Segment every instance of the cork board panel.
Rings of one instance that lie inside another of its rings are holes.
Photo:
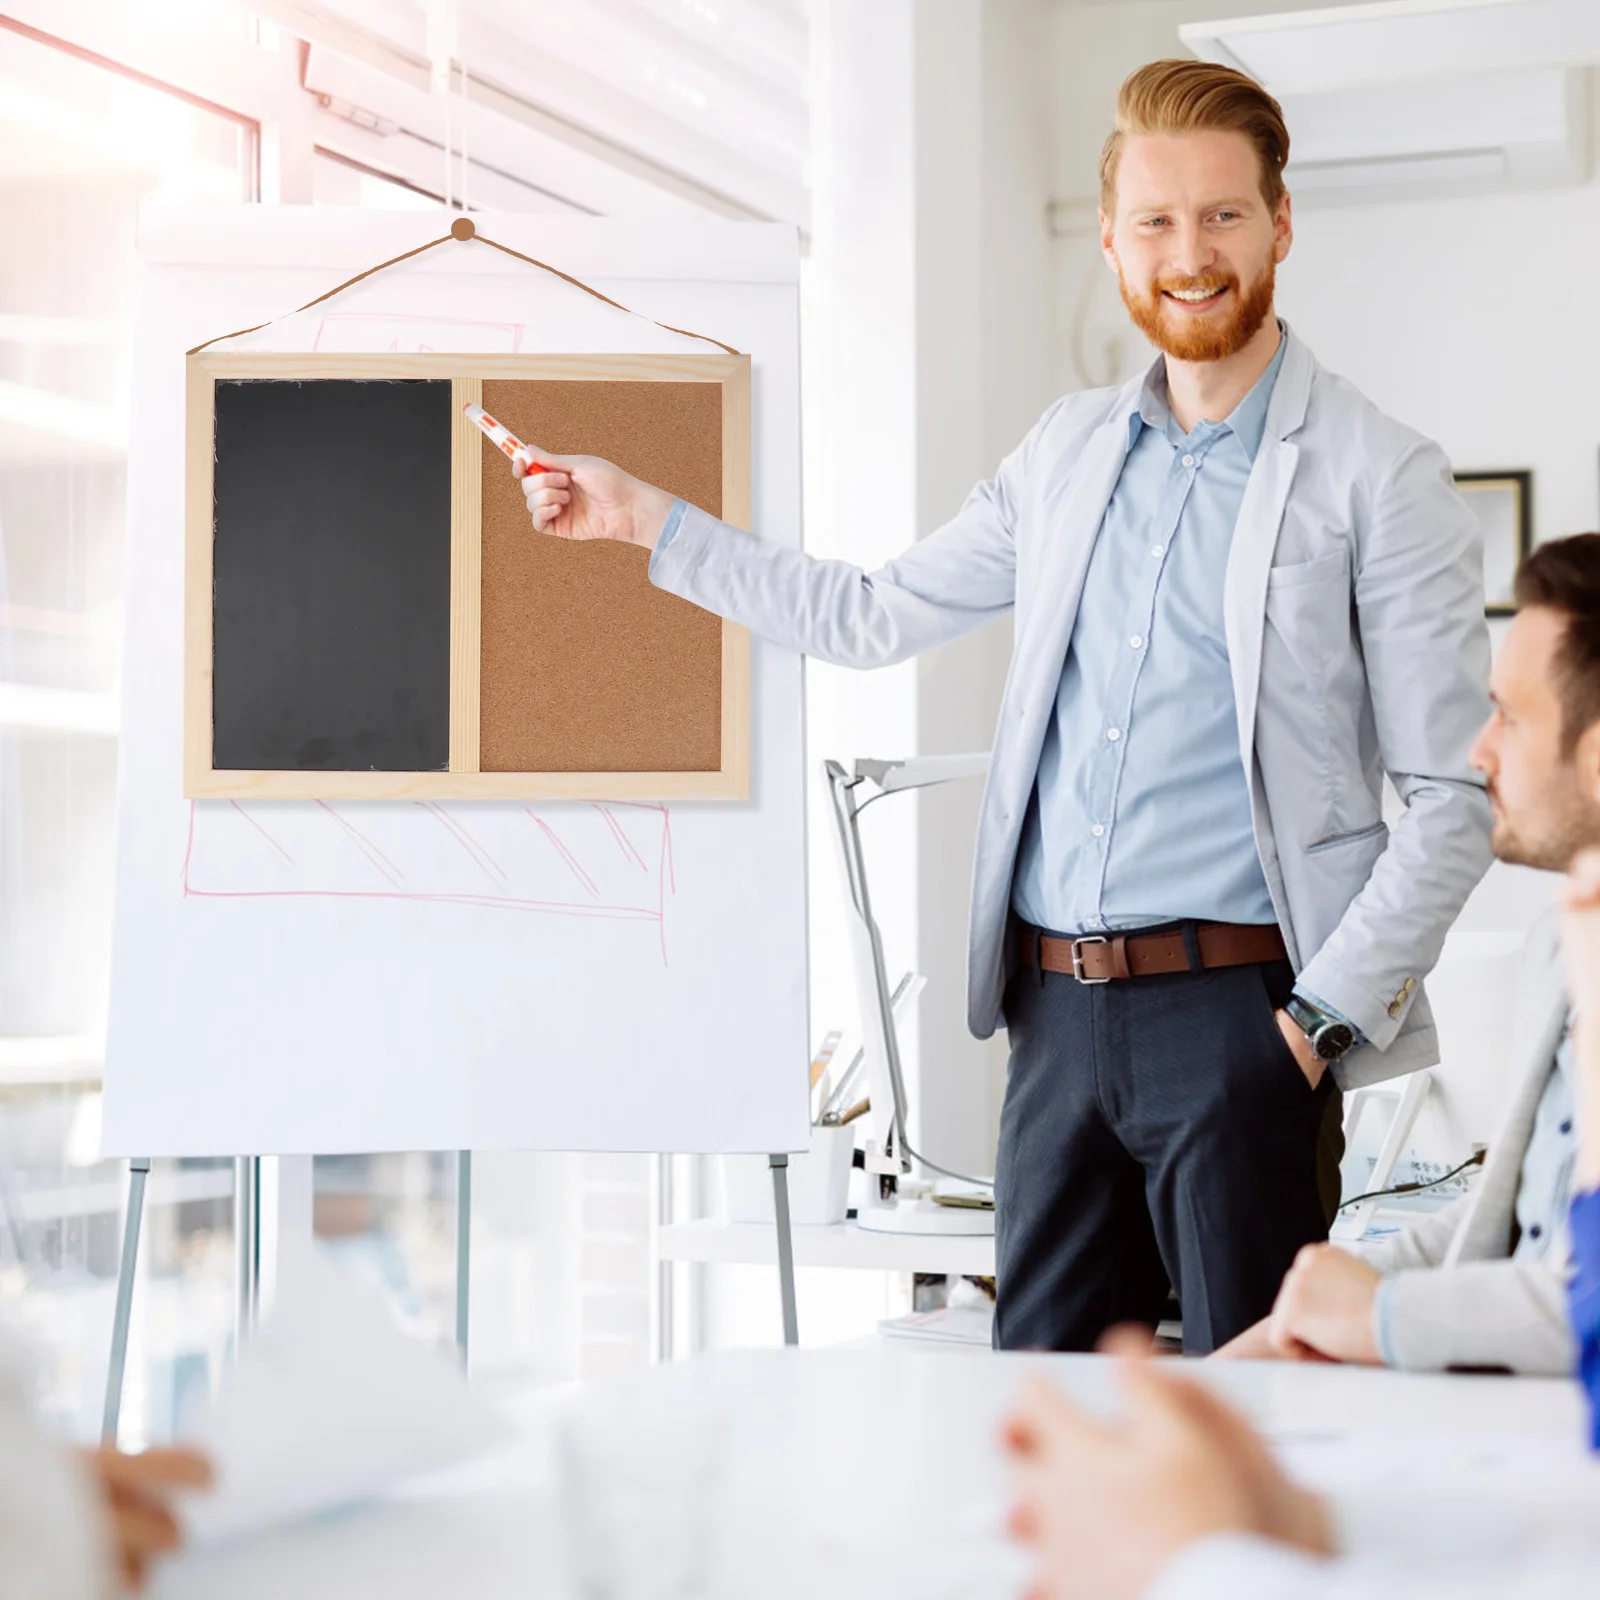
[[[647,551],[604,541],[571,543],[533,531],[521,488],[498,449],[484,439],[482,486],[480,772],[716,772],[721,766],[723,624],[718,617],[651,586]],[[722,387],[719,383],[484,379],[482,405],[520,437],[558,454],[597,454],[717,517],[722,511]]]

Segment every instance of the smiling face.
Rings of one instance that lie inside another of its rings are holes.
[[[1493,711],[1472,748],[1471,763],[1485,775],[1493,813],[1492,850],[1501,861],[1566,872],[1578,850],[1600,843],[1600,722],[1572,738],[1562,697],[1559,655],[1571,619],[1557,609],[1528,605],[1513,618],[1490,677]]]
[[[1272,313],[1276,265],[1286,257],[1293,241],[1290,202],[1286,193],[1274,208],[1263,195],[1261,161],[1249,138],[1235,131],[1207,130],[1181,133],[1129,135],[1122,144],[1110,210],[1101,210],[1102,248],[1121,285],[1123,299],[1135,323],[1158,348],[1179,361],[1202,362],[1223,360],[1246,347]]]

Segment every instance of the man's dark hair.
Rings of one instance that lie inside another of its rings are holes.
[[[1518,608],[1539,606],[1564,614],[1566,621],[1565,634],[1553,660],[1563,711],[1563,749],[1569,754],[1585,731],[1600,718],[1600,533],[1590,532],[1540,544],[1517,570],[1513,595]]]

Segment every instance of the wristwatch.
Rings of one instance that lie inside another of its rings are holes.
[[[1304,1033],[1317,1059],[1331,1063],[1340,1059],[1355,1045],[1355,1032],[1350,1024],[1319,1009],[1297,995],[1292,995],[1285,1009],[1288,1016]]]

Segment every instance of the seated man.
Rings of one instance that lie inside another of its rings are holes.
[[[1574,1503],[1571,1537],[1554,1548],[1544,1527],[1537,1548],[1507,1552],[1501,1563],[1453,1560],[1431,1543],[1419,1551],[1365,1550],[1338,1561],[1337,1519],[1329,1502],[1291,1482],[1249,1423],[1200,1385],[1174,1375],[1174,1364],[1149,1360],[1147,1338],[1126,1330],[1110,1338],[1124,1352],[1125,1416],[1116,1426],[1090,1419],[1039,1379],[1007,1431],[1007,1441],[1020,1466],[1021,1486],[1011,1530],[1037,1553],[1034,1600],[1318,1600],[1354,1600],[1374,1594],[1402,1593],[1414,1600],[1558,1600],[1593,1591],[1600,1568],[1600,1504]],[[1583,1135],[1573,1177],[1572,1240],[1577,1269],[1568,1307],[1589,1404],[1591,1439],[1600,1450],[1600,853],[1584,856],[1571,882],[1566,935],[1571,989],[1580,1020],[1571,1063]],[[1487,1520],[1504,1520],[1515,1497],[1498,1484],[1480,1514]],[[1592,760],[1585,794],[1600,803],[1600,763]],[[1600,647],[1600,627],[1591,616],[1591,648]]]
[[[1330,1245],[1307,1246],[1287,1273],[1271,1315],[1216,1352],[1219,1357],[1317,1357],[1419,1370],[1477,1366],[1552,1375],[1571,1371],[1574,1345],[1563,1312],[1568,1253],[1565,1219],[1574,1138],[1568,1014],[1555,921],[1546,919],[1530,935],[1522,971],[1512,1049],[1518,1064],[1507,1109],[1473,1193],[1359,1256]],[[1486,775],[1495,818],[1492,848],[1505,861],[1565,872],[1580,849],[1600,842],[1600,535],[1586,534],[1541,545],[1521,567],[1515,588],[1519,607],[1493,671],[1494,711],[1474,747],[1473,761]]]

